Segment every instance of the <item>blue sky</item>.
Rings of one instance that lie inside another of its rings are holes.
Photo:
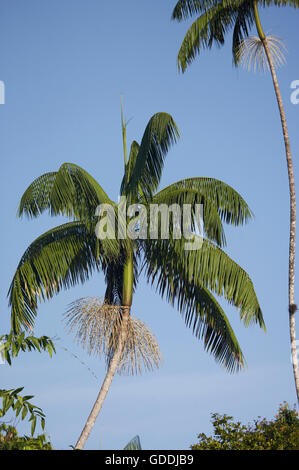
[[[244,328],[235,309],[222,302],[234,328],[247,362],[246,371],[230,376],[203,349],[202,345],[185,326],[180,314],[163,300],[142,279],[134,299],[133,314],[143,320],[155,333],[165,360],[158,371],[135,377],[115,377],[86,449],[121,449],[134,435],[139,434],[144,449],[186,449],[195,441],[198,433],[211,431],[210,412],[228,413],[246,423],[258,416],[272,417],[283,400],[293,404],[296,400],[290,358],[287,301],[289,206],[287,171],[279,117],[270,75],[250,72],[232,67],[231,36],[224,47],[202,53],[184,75],[177,73],[176,54],[189,22],[178,24],[169,20],[175,1],[166,0],[109,2],[105,0],[2,0],[0,20],[0,80],[5,83],[6,103],[0,106],[2,175],[1,190],[2,214],[1,247],[1,333],[8,333],[10,324],[7,291],[17,265],[25,249],[38,235],[62,222],[62,218],[52,219],[45,214],[37,220],[17,219],[16,212],[21,195],[33,179],[46,172],[57,170],[63,162],[75,162],[96,177],[110,197],[117,199],[123,168],[119,97],[123,94],[126,117],[130,120],[127,131],[128,141],[140,140],[149,118],[158,111],[165,111],[173,116],[181,132],[181,141],[170,150],[166,162],[161,187],[184,177],[208,176],[220,179],[239,191],[255,214],[254,220],[242,228],[226,228],[227,252],[251,275],[268,328],[266,334],[257,327]],[[46,428],[56,449],[66,449],[75,443],[95,399],[105,373],[104,360],[86,355],[65,331],[62,316],[70,302],[83,296],[101,296],[105,293],[103,275],[97,275],[86,284],[61,293],[49,302],[40,305],[34,334],[59,337],[56,354],[51,360],[46,354],[30,353],[20,355],[12,365],[0,365],[1,388],[25,387],[25,392],[35,395],[34,403],[42,407],[47,416]],[[291,81],[299,80],[298,41],[298,12],[292,9],[268,8],[260,12],[265,32],[279,36],[287,46],[287,64],[277,72],[287,116],[296,176],[298,172],[299,139],[298,134],[299,106],[291,103]],[[20,423],[19,429],[29,433],[29,425]],[[296,269],[295,295],[298,290],[298,269]]]

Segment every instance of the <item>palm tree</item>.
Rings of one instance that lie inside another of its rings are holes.
[[[297,396],[299,402],[299,372],[296,345],[295,314],[297,307],[294,298],[295,256],[296,208],[294,175],[290,144],[284,108],[275,69],[275,62],[279,62],[281,58],[278,41],[270,36],[266,36],[263,30],[259,14],[258,6],[271,6],[269,5],[299,7],[299,0],[179,0],[173,11],[172,18],[180,21],[194,15],[200,14],[188,30],[181,45],[178,55],[178,67],[183,73],[192,62],[201,49],[211,48],[215,44],[219,46],[224,44],[226,34],[233,29],[232,47],[233,61],[237,67],[244,53],[244,48],[248,49],[249,59],[261,61],[265,60],[269,69],[270,69],[280,116],[285,147],[285,151],[288,173],[290,201],[289,267],[288,280],[288,301],[290,336],[293,371]],[[249,44],[245,41],[253,24],[256,26],[258,37],[253,39]]]
[[[221,249],[225,244],[223,222],[238,226],[249,220],[252,214],[243,198],[233,189],[221,181],[205,177],[195,177],[178,181],[158,191],[165,158],[170,146],[179,139],[179,131],[172,117],[165,113],[157,113],[151,117],[144,132],[140,145],[133,141],[127,158],[126,137],[126,122],[122,121],[124,152],[124,172],[120,192],[123,198],[118,204],[111,200],[97,181],[82,168],[72,163],[63,163],[58,171],[47,173],[35,179],[22,196],[18,214],[36,217],[46,210],[51,215],[62,215],[72,218],[70,222],[51,229],[39,237],[27,248],[20,261],[10,287],[9,294],[12,327],[14,331],[33,326],[39,300],[50,299],[61,290],[86,281],[94,271],[102,271],[105,275],[106,289],[103,306],[99,306],[99,317],[108,318],[108,325],[102,345],[108,357],[108,371],[91,413],[75,448],[83,448],[101,408],[115,372],[121,368],[126,349],[130,350],[130,344],[126,340],[131,323],[131,308],[134,290],[137,286],[139,272],[142,268],[148,280],[171,305],[176,304],[187,325],[196,337],[203,340],[204,348],[214,356],[230,373],[244,366],[244,357],[229,321],[213,294],[220,295],[239,310],[241,319],[246,327],[254,322],[265,328],[263,317],[252,283],[247,273]],[[124,199],[140,213],[142,207],[178,204],[179,208],[189,207],[191,215],[189,226],[193,240],[201,239],[201,249],[186,250],[186,242],[191,243],[189,234],[180,238],[172,235],[179,227],[174,223],[169,237],[152,238],[141,232],[140,218],[135,219],[125,211],[125,223],[133,224],[134,237],[99,237],[94,233],[106,216],[97,217],[99,204],[112,209],[122,224],[119,208]],[[196,234],[196,212],[199,204],[203,206],[203,238]],[[76,321],[76,314],[85,310],[79,301],[79,308],[72,310],[70,319]],[[115,318],[109,323],[109,314]]]

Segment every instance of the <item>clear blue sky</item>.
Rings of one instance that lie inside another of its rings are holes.
[[[223,48],[202,53],[183,76],[176,71],[176,54],[189,22],[178,24],[169,20],[175,1],[101,0],[2,0],[0,19],[0,79],[6,84],[6,104],[0,106],[1,132],[0,144],[2,176],[1,187],[1,334],[9,331],[9,311],[6,295],[13,275],[21,256],[30,242],[43,232],[62,222],[45,215],[33,221],[16,219],[16,211],[21,195],[33,179],[46,172],[56,170],[65,161],[77,163],[95,176],[112,198],[117,199],[123,168],[120,116],[120,95],[124,96],[125,111],[128,118],[128,140],[140,140],[149,118],[159,110],[172,114],[181,132],[181,140],[168,154],[161,186],[189,176],[210,176],[223,180],[241,193],[255,214],[255,219],[243,228],[227,228],[227,251],[252,277],[267,326],[266,335],[257,327],[244,328],[238,318],[238,312],[223,302],[247,360],[247,370],[236,375],[228,375],[203,349],[202,345],[185,326],[180,314],[142,281],[134,299],[133,314],[143,319],[156,335],[164,356],[164,363],[159,371],[136,377],[116,377],[86,448],[121,449],[134,435],[140,434],[143,449],[186,449],[195,442],[198,432],[210,432],[210,412],[228,413],[246,423],[259,415],[272,418],[282,400],[294,404],[296,400],[290,359],[287,300],[289,207],[287,172],[279,117],[270,76],[232,68],[231,37]],[[11,366],[0,365],[1,388],[24,386],[26,393],[36,395],[34,400],[47,414],[47,431],[55,448],[66,449],[75,443],[98,392],[105,371],[104,360],[87,356],[64,331],[62,315],[71,301],[84,296],[102,296],[104,292],[103,275],[96,275],[90,282],[62,293],[49,302],[40,305],[35,335],[58,336],[57,353],[51,360],[46,354],[30,353],[20,355]],[[297,161],[299,152],[299,106],[290,103],[291,81],[299,80],[298,37],[299,10],[268,7],[260,13],[265,31],[283,38],[288,49],[287,64],[277,72],[287,116],[296,176],[299,172]],[[298,292],[299,273],[297,268],[295,292]],[[21,425],[19,429],[29,433],[29,425]],[[77,354],[86,367],[69,353]],[[97,381],[87,367],[97,375]]]

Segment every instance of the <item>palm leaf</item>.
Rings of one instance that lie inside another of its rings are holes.
[[[237,14],[235,10],[229,6],[224,8],[221,4],[218,4],[210,8],[198,17],[189,28],[183,40],[179,50],[177,59],[178,69],[183,72],[185,71],[199,53],[201,49],[211,48],[215,43],[219,46],[223,45],[225,40],[225,35],[233,26],[235,18]]]
[[[126,185],[129,181],[136,163],[136,161],[140,147],[138,143],[134,140],[131,145],[128,163],[127,164],[125,169],[125,173],[123,178],[122,185]]]
[[[88,230],[85,225],[79,222],[72,222],[57,227],[45,233],[36,239],[27,249],[21,259],[14,276],[9,291],[9,304],[11,308],[11,318],[13,331],[18,331],[21,325],[27,328],[33,326],[36,313],[38,300],[50,299],[63,288],[67,289],[72,286],[86,281],[94,270],[100,270],[102,262],[107,262],[107,249],[103,249],[104,242],[97,240],[96,236]]]
[[[132,438],[126,446],[125,446],[123,450],[142,450],[139,436],[137,434],[133,439]]]
[[[169,259],[170,266],[168,270],[169,273],[181,273],[185,280],[194,285],[205,288],[217,295],[223,297],[240,311],[240,317],[246,327],[252,323],[258,323],[260,327],[265,328],[264,322],[261,310],[251,279],[245,271],[225,253],[217,246],[207,240],[203,239],[201,248],[197,250],[184,250],[185,239],[180,240],[147,240],[147,256],[147,261],[152,260],[152,268],[154,271],[155,265],[159,266],[158,257],[162,260]]]
[[[186,205],[190,205],[191,224],[190,228],[195,231],[198,226],[196,216],[196,205],[203,205],[203,228],[205,235],[215,242],[220,246],[226,245],[226,239],[222,223],[216,207],[211,202],[195,189],[173,189],[170,187],[168,191],[162,191],[153,198],[153,204],[166,204],[169,209],[172,205],[176,205],[180,207],[181,218],[183,219],[184,212],[184,208]],[[181,230],[182,228],[182,222],[181,224]]]
[[[137,156],[134,156],[135,163],[134,167],[130,167],[130,176],[128,182],[124,179],[121,188],[121,193],[125,195],[130,195],[135,198],[141,190],[146,198],[151,198],[158,185],[160,180],[165,158],[170,146],[178,140],[179,136],[179,131],[174,121],[170,115],[166,113],[157,113],[149,120],[143,136]]]
[[[157,257],[157,251],[153,248],[150,242],[145,250],[145,256],[146,260],[145,265],[147,278],[149,282],[156,286],[156,290],[174,306],[175,304],[184,318],[186,326],[192,329],[194,335],[199,339],[203,340],[205,350],[213,355],[216,361],[223,365],[230,372],[237,370],[244,365],[244,360],[242,352],[232,328],[222,308],[210,292],[204,286],[189,280],[184,272],[184,267],[169,243],[167,253],[164,246],[162,258]],[[159,242],[155,245],[162,245]]]
[[[288,6],[296,8],[299,8],[299,0],[259,0],[259,4],[260,4],[265,7],[265,6],[269,6],[273,5],[278,6]]]
[[[155,201],[173,201],[177,200],[178,204],[193,204],[207,201],[216,208],[219,216],[225,223],[237,226],[241,225],[249,221],[252,217],[252,213],[245,201],[238,192],[224,182],[213,178],[201,177],[194,177],[181,180],[168,186],[157,193],[154,198]],[[174,191],[177,191],[177,195],[175,195]]]
[[[247,1],[242,4],[238,9],[238,10],[233,33],[233,41],[232,46],[233,62],[236,67],[239,63],[239,50],[241,45],[245,38],[249,37],[249,32],[251,28],[255,23],[252,3]]]
[[[219,1],[211,0],[179,0],[175,6],[172,15],[172,19],[179,21],[185,20],[193,16],[198,13],[200,13],[213,6],[215,6],[215,4],[219,4]]]
[[[36,217],[47,209],[51,215],[56,215],[60,214],[77,219],[81,219],[93,216],[98,205],[102,203],[108,203],[112,204],[112,202],[102,188],[91,175],[77,165],[70,163],[63,163],[57,172],[46,173],[33,181],[22,196],[18,212],[19,217],[25,214],[30,217]]]

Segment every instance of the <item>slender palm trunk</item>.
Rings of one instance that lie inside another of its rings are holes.
[[[124,307],[123,311],[121,329],[119,337],[118,345],[111,361],[108,368],[107,373],[99,393],[89,416],[78,440],[76,444],[75,449],[83,449],[84,446],[91,432],[102,406],[110,387],[113,378],[120,362],[122,355],[123,347],[125,343],[126,336],[127,324],[130,313],[130,307],[126,308]]]
[[[293,165],[288,132],[283,104],[279,87],[276,73],[271,54],[267,41],[267,39],[262,29],[257,6],[257,0],[254,3],[254,12],[257,30],[264,47],[265,52],[269,65],[277,101],[280,115],[284,140],[288,173],[290,200],[290,225],[289,248],[289,263],[288,286],[289,290],[288,294],[289,302],[289,318],[290,332],[291,352],[293,369],[297,398],[299,403],[299,379],[298,360],[296,346],[295,313],[297,309],[294,299],[295,258],[295,244],[296,222],[296,210],[295,187]]]
[[[80,449],[82,450],[91,432],[110,387],[113,378],[121,361],[123,349],[126,341],[127,331],[127,326],[130,314],[130,310],[132,302],[133,282],[133,254],[131,250],[127,254],[127,259],[124,266],[123,280],[122,309],[122,320],[118,339],[118,343],[108,368],[107,373],[97,398],[85,425],[76,444],[75,449]]]

